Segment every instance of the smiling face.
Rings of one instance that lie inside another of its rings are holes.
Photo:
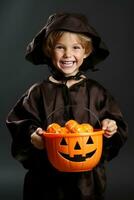
[[[77,35],[73,33],[65,32],[56,43],[54,47],[52,59],[52,61],[55,67],[61,71],[65,76],[70,76],[74,75],[79,71],[79,67],[82,65],[84,58],[86,58],[85,48],[82,45]]]
[[[61,72],[65,75],[63,76],[70,76],[75,75],[78,71],[84,60],[91,52],[91,40],[85,36],[81,36],[80,34],[77,34],[69,32],[62,32],[57,34],[55,40],[50,40],[45,46],[49,45],[49,54],[47,48],[47,52],[51,58],[54,66]],[[87,40],[86,42],[84,37],[86,37],[88,41]],[[45,54],[46,53],[46,49],[44,49]],[[88,48],[86,47],[87,45],[88,47]],[[58,34],[58,38],[57,36]]]

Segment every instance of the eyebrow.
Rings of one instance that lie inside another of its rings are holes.
[[[58,42],[56,43],[54,44],[56,45],[65,45],[65,44]],[[80,43],[74,43],[71,45],[81,45],[82,47],[82,44]]]

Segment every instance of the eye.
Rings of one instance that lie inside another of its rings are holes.
[[[65,48],[61,45],[57,45],[56,44],[55,49],[62,49]]]
[[[73,46],[73,49],[81,49],[81,46],[77,45]]]
[[[61,140],[60,145],[67,145],[65,138],[61,138],[63,139]]]
[[[93,141],[91,137],[89,137],[87,143],[88,144],[93,144]]]

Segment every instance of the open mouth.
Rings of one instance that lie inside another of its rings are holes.
[[[74,65],[75,61],[60,61],[61,65],[64,67],[72,67]]]
[[[96,151],[97,150],[95,150],[91,152],[86,154],[86,156],[78,155],[74,155],[74,157],[71,157],[67,154],[66,154],[59,152],[60,155],[66,159],[70,161],[77,162],[84,162],[87,158],[91,158],[94,154]]]

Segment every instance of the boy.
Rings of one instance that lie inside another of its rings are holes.
[[[23,95],[8,115],[7,121],[7,125],[12,135],[13,140],[12,145],[12,153],[15,158],[21,162],[28,171],[25,177],[24,188],[24,200],[30,199],[59,200],[77,199],[78,200],[95,200],[104,199],[104,193],[106,185],[105,167],[105,163],[115,157],[125,142],[127,137],[127,127],[116,101],[114,99],[105,88],[95,81],[88,78],[83,72],[89,69],[94,70],[97,63],[103,60],[108,56],[109,52],[99,36],[93,28],[88,23],[86,17],[80,14],[72,13],[58,13],[49,17],[45,27],[40,31],[28,46],[26,54],[26,59],[37,65],[40,64],[47,64],[51,70],[52,74],[48,79],[34,85]],[[56,122],[62,124],[69,119],[74,119],[80,123],[91,123],[94,127],[98,128],[98,121],[89,113],[82,108],[87,108],[93,112],[101,122],[102,129],[105,129],[104,140],[104,144],[102,156],[100,163],[91,171],[72,173],[59,172],[51,166],[46,155],[42,134],[49,124]],[[65,108],[54,113],[54,111],[63,106]]]

